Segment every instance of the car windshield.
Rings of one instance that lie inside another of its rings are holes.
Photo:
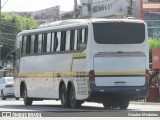
[[[145,38],[145,25],[142,23],[134,23],[118,22],[110,22],[108,23],[93,23],[94,32],[94,36],[95,40],[98,44],[138,44],[144,42]]]
[[[7,78],[6,81],[9,82],[13,82],[13,78]]]

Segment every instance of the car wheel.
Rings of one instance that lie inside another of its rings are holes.
[[[77,108],[81,107],[82,101],[76,100],[76,96],[75,91],[73,86],[71,86],[70,91],[70,95],[69,93],[70,98],[70,102],[71,108]]]
[[[16,100],[19,100],[19,98],[15,97]]]
[[[33,105],[32,104],[33,101],[32,100],[28,98],[27,93],[27,91],[26,86],[23,91],[23,96],[24,104],[27,106]]]
[[[1,98],[2,100],[6,100],[6,98],[3,91],[1,91]]]
[[[65,86],[64,83],[61,87],[60,92],[60,96],[62,108],[63,107],[65,108],[70,107],[68,98],[67,93],[67,91]]]

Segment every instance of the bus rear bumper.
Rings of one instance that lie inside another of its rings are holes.
[[[120,98],[126,98],[130,100],[134,100],[143,99],[147,97],[148,91],[148,83],[147,83],[143,86],[121,86],[105,87],[98,87],[93,84],[91,86],[90,99],[95,98],[93,99],[99,98],[97,99],[115,98],[115,99]]]

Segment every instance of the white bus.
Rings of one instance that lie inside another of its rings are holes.
[[[90,20],[73,20],[63,21],[42,26],[42,28],[21,32],[17,37],[15,48],[14,76],[15,92],[15,96],[19,98],[23,97],[25,105],[32,105],[32,102],[38,100],[61,100],[62,107],[67,107],[76,108],[80,107],[83,102],[87,101],[103,103],[104,107],[109,109],[114,108],[127,109],[130,100],[144,99],[147,95],[148,87],[149,71],[148,73],[149,65],[147,27],[145,23],[140,20],[118,19],[92,19]]]

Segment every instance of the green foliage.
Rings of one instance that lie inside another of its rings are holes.
[[[158,39],[150,38],[148,39],[149,43],[149,50],[151,53],[152,48],[160,48],[160,38]]]
[[[148,39],[149,43],[149,53],[150,57],[149,55],[150,59],[150,64],[152,61],[152,49],[155,48],[160,48],[160,38],[158,39],[152,38],[150,38]]]
[[[2,21],[2,23],[0,27],[1,27],[1,34],[3,39],[0,39],[1,44],[5,44],[3,45],[8,47],[2,47],[1,50],[1,59],[5,61],[6,59],[6,55],[7,57],[8,52],[10,52],[8,48],[12,48],[12,50],[15,43],[15,40],[18,33],[24,30],[28,30],[30,29],[37,28],[37,23],[35,19],[31,18],[32,17],[28,18],[15,14],[10,15],[6,13],[2,13],[1,15]]]
[[[2,13],[2,21],[3,19],[2,24],[2,30],[3,32],[12,33],[16,33],[21,32],[21,31],[30,29],[37,28],[37,24],[36,20],[32,19],[34,18],[29,17],[31,18],[27,18],[16,14],[11,15],[5,14],[7,13]]]

